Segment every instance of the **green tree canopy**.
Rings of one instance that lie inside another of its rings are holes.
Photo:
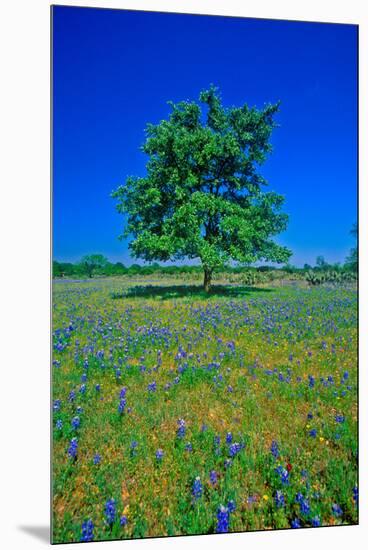
[[[148,124],[146,131],[146,140],[141,150],[149,156],[144,177],[128,177],[125,185],[119,186],[112,196],[117,199],[117,210],[127,215],[127,222],[122,238],[133,234],[133,239],[129,245],[133,255],[148,261],[190,258],[198,258],[203,266],[205,278],[205,288],[209,291],[213,270],[224,266],[231,261],[247,264],[260,260],[283,263],[292,255],[288,249],[275,243],[272,238],[286,228],[287,215],[281,212],[283,197],[273,192],[265,192],[266,181],[257,170],[271,151],[270,136],[275,125],[274,116],[280,104],[268,105],[261,110],[247,106],[223,108],[217,88],[211,86],[209,90],[200,92],[199,103],[183,101],[176,104],[169,102],[172,110],[168,120],[162,120],[158,125]]]
[[[346,258],[345,262],[345,266],[352,271],[358,272],[358,247],[356,246],[350,250],[350,255]],[[358,228],[356,223],[354,223],[350,233],[357,241],[358,235]]]
[[[108,264],[108,259],[101,254],[92,254],[90,255],[86,255],[81,259],[79,264],[82,271],[86,273],[91,279],[95,271],[100,269],[105,269]]]

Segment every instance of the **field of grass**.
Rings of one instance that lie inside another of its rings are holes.
[[[208,298],[199,288],[180,286],[133,288],[117,278],[84,282],[58,282],[54,283],[53,328],[53,541],[60,542],[113,539],[349,524],[358,522],[357,455],[357,294],[353,289],[333,289],[216,287]]]

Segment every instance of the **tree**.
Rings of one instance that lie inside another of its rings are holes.
[[[325,260],[324,256],[320,255],[321,256],[317,256],[316,261],[316,267],[321,270],[326,269],[328,266],[327,262]]]
[[[100,254],[92,254],[90,255],[85,255],[81,260],[79,264],[82,270],[91,278],[92,278],[95,271],[98,270],[105,269],[108,264],[107,258]]]
[[[265,192],[263,188],[267,182],[258,172],[258,166],[262,164],[271,150],[270,137],[275,124],[274,117],[279,108],[279,103],[265,106],[261,111],[247,106],[223,108],[217,88],[211,86],[209,90],[200,92],[199,100],[206,112],[195,102],[182,101],[176,104],[168,102],[172,109],[168,119],[156,125],[148,124],[146,130],[146,140],[141,150],[149,156],[145,177],[130,177],[112,195],[117,201],[117,212],[127,214],[127,223],[122,238],[132,234],[133,238],[129,245],[133,255],[147,261],[177,259],[200,259],[204,273],[204,289],[209,291],[214,270],[225,266],[231,261],[247,264],[260,260],[283,263],[292,255],[288,249],[275,243],[271,238],[286,228],[288,216],[281,212],[283,197],[273,192]]]
[[[358,271],[358,249],[356,245],[355,247],[350,250],[350,255],[346,258],[345,262],[345,266],[350,270],[356,272]],[[357,240],[358,234],[358,230],[356,222],[349,233]]]

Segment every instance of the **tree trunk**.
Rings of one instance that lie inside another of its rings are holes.
[[[211,286],[212,274],[212,270],[204,269],[204,289],[207,294],[210,290]]]

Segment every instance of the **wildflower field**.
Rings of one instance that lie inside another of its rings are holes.
[[[358,522],[357,453],[357,290],[340,288],[275,288],[215,287],[208,297],[199,288],[180,286],[132,288],[132,284],[114,278],[54,283],[52,395],[53,403],[53,542],[115,539],[351,524]]]

